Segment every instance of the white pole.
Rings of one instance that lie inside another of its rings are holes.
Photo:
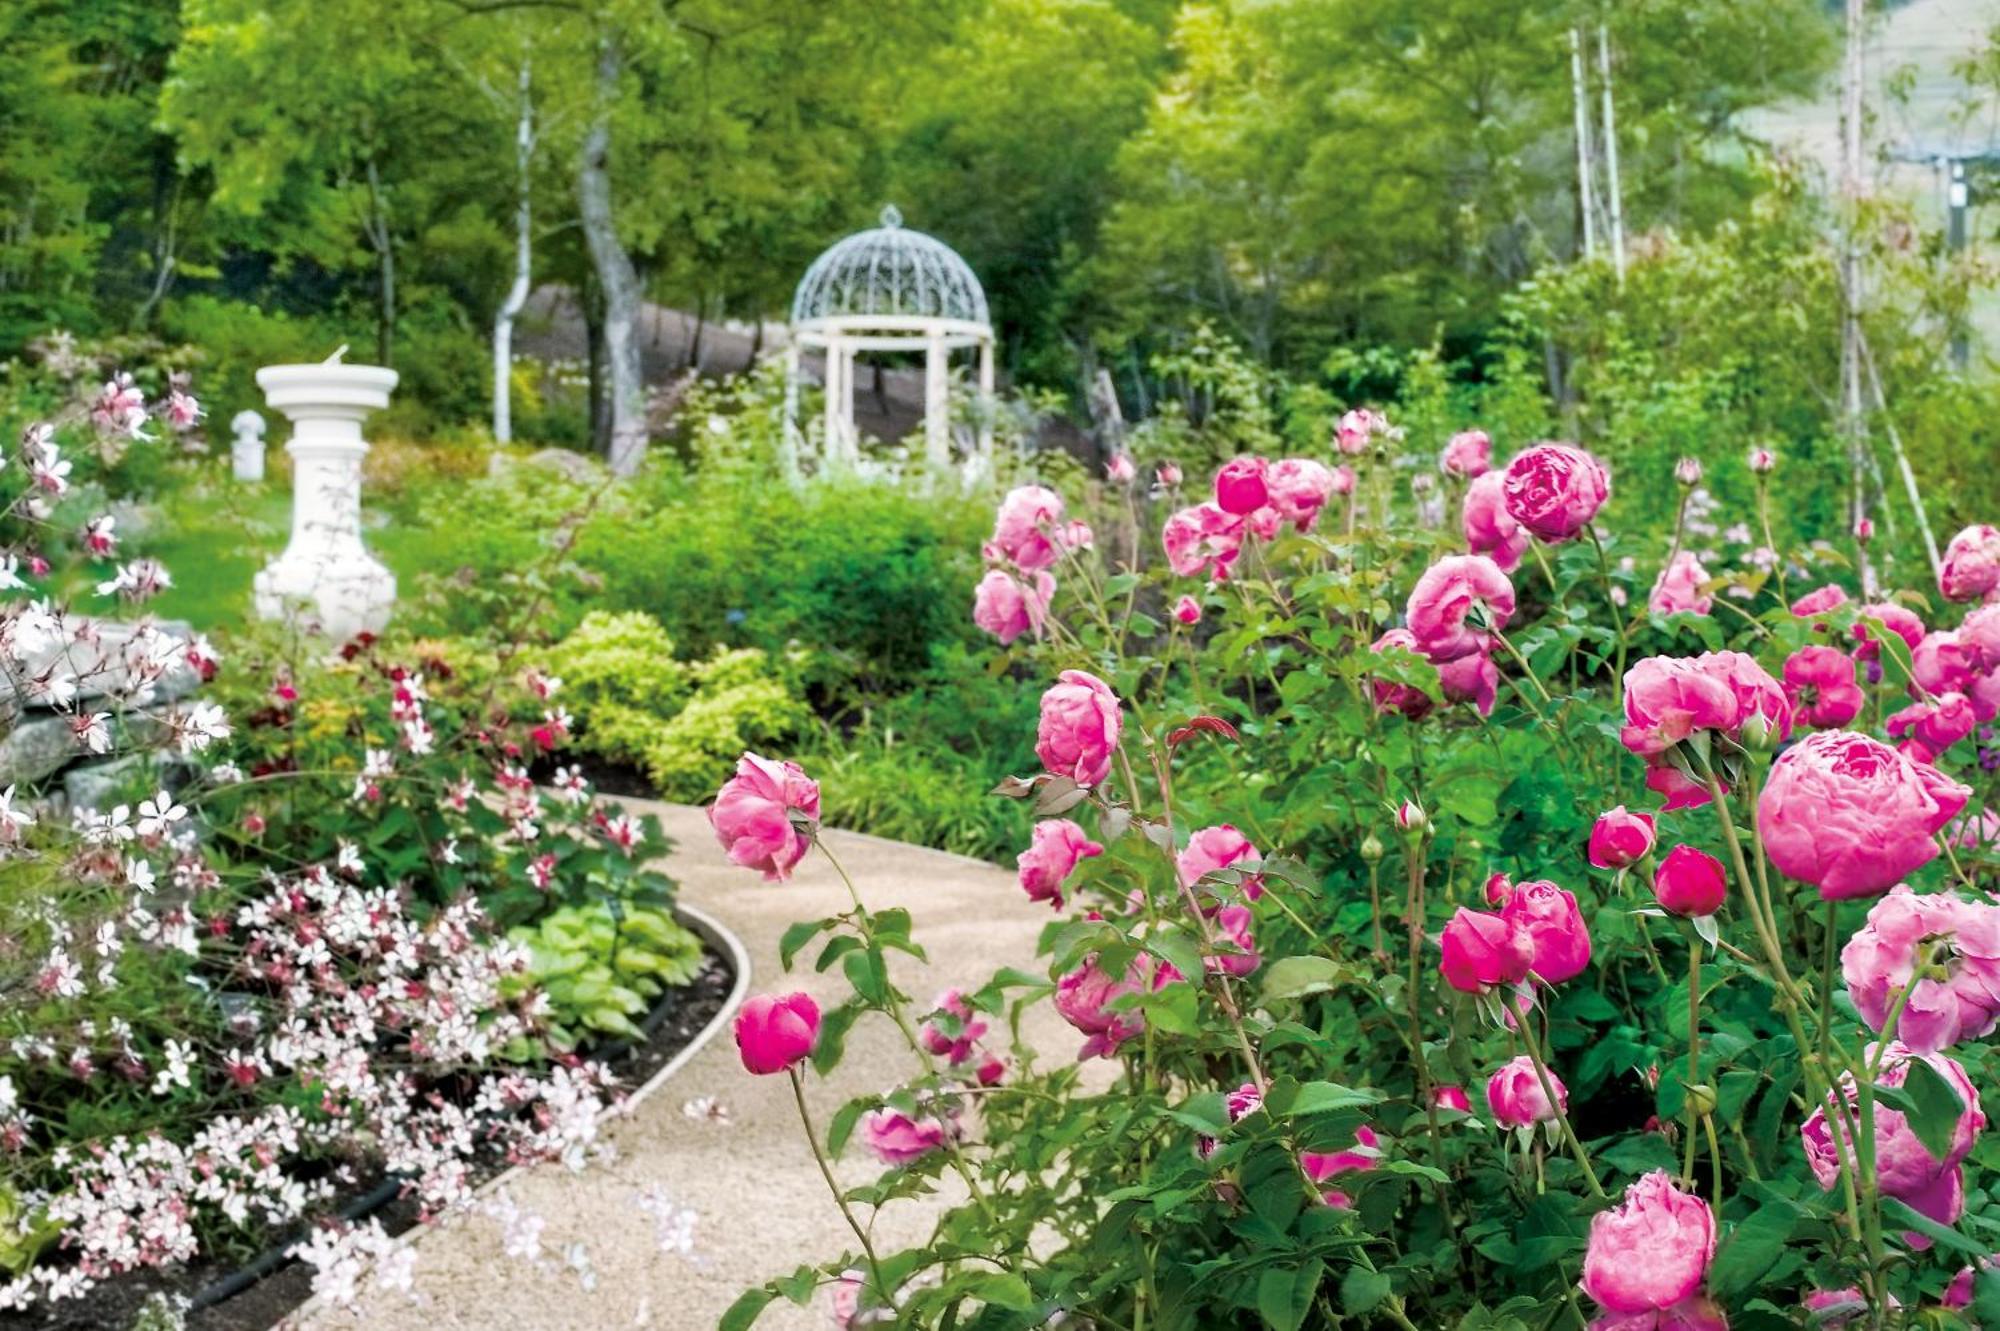
[[[1578,200],[1581,219],[1583,253],[1586,258],[1595,257],[1596,248],[1594,193],[1592,183],[1589,114],[1583,57],[1579,31],[1573,27],[1569,33],[1578,179]]]
[[[1601,86],[1602,121],[1607,178],[1608,218],[1610,242],[1616,276],[1621,286],[1625,275],[1625,259],[1620,176],[1613,90],[1607,25],[1600,24],[1598,30],[1598,63]]]
[[[843,345],[840,365],[841,431],[841,446],[843,462],[851,466],[858,463],[858,430],[855,422],[854,389],[857,349],[850,345]]]
[[[980,342],[978,357],[978,408],[977,445],[980,459],[990,472],[993,444],[992,422],[995,410],[995,381],[994,348],[991,338],[987,337]]]
[[[798,413],[799,401],[800,350],[795,337],[786,346],[784,359],[785,379],[779,446],[780,471],[786,482],[796,488],[801,482]]]
[[[927,333],[925,368],[925,439],[927,464],[933,472],[940,472],[950,463],[949,434],[949,386],[947,356],[942,330],[934,324]]]
[[[823,407],[824,427],[822,445],[822,469],[831,469],[841,462],[841,402],[840,369],[842,358],[842,339],[837,335],[829,335],[825,341],[823,353]]]
[[[1863,150],[1863,104],[1865,0],[1846,0],[1846,43],[1842,96],[1842,200],[1841,268],[1843,307],[1841,359],[1840,429],[1847,445],[1849,468],[1849,516],[1850,532],[1865,514],[1866,438],[1862,381],[1860,317],[1862,270],[1859,236]],[[1872,591],[1872,572],[1868,565],[1866,546],[1858,541],[1854,547],[1863,591]]]

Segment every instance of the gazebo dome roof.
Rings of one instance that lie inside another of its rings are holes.
[[[790,318],[794,325],[841,318],[862,319],[872,316],[935,318],[988,326],[990,322],[984,291],[969,265],[949,246],[927,234],[903,227],[899,211],[892,205],[883,209],[880,226],[845,237],[826,250],[812,263],[796,289]]]

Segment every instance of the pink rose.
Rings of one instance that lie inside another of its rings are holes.
[[[1352,495],[1356,482],[1355,472],[1348,465],[1340,465],[1332,469],[1332,493],[1340,495]]]
[[[1859,606],[1857,616],[1879,620],[1887,630],[1899,636],[1914,651],[1925,635],[1925,627],[1918,616],[1903,606],[1893,603],[1875,603]],[[1879,656],[1880,645],[1871,639],[1869,626],[1858,618],[1852,627],[1852,635],[1859,644],[1855,652],[1856,660],[1874,660]]]
[[[1627,1314],[1668,1309],[1697,1293],[1716,1251],[1716,1225],[1708,1204],[1695,1195],[1681,1191],[1665,1171],[1655,1170],[1630,1184],[1620,1205],[1593,1216],[1582,1272],[1582,1289],[1609,1312]]]
[[[1336,425],[1335,442],[1339,451],[1345,455],[1356,456],[1366,451],[1374,435],[1386,432],[1389,424],[1384,416],[1367,408],[1354,408],[1343,414]]]
[[[1445,474],[1470,480],[1487,472],[1491,468],[1492,441],[1486,432],[1476,429],[1459,432],[1453,435],[1440,455],[1440,470]]]
[[[1183,625],[1194,625],[1201,620],[1203,611],[1200,604],[1193,596],[1184,594],[1178,600],[1173,611],[1175,619]]]
[[[754,1075],[768,1075],[786,1071],[809,1058],[816,1044],[821,1020],[817,1004],[804,992],[780,996],[759,995],[746,1000],[735,1019],[734,1034],[743,1066]]]
[[[1866,895],[1886,889],[1939,854],[1932,836],[1963,808],[1972,792],[1925,764],[1917,764],[1874,739],[1849,731],[1817,731],[1778,756],[1759,800],[1757,826],[1772,864],[1789,877],[1818,887],[1825,900]]]
[[[1517,607],[1512,583],[1491,559],[1476,555],[1445,556],[1424,572],[1411,592],[1407,607],[1408,626],[1424,655],[1435,663],[1490,651],[1493,632],[1503,629]],[[1483,607],[1484,626],[1474,628],[1466,622],[1476,606]]]
[[[1958,638],[1970,655],[1978,670],[1988,673],[2000,668],[2000,604],[1978,606],[1967,614],[1958,631]]]
[[[1323,508],[1335,490],[1337,482],[1334,472],[1319,461],[1302,458],[1286,458],[1272,465],[1267,474],[1268,504],[1280,517],[1302,532],[1312,530]]]
[[[1217,947],[1204,959],[1207,971],[1243,978],[1255,972],[1262,963],[1253,934],[1254,917],[1248,906],[1231,902],[1217,910],[1213,921]]]
[[[1041,486],[1023,486],[1010,491],[1003,499],[998,509],[991,544],[1000,556],[1028,573],[1048,568],[1059,559],[1058,530],[1065,511],[1062,498],[1053,491]]]
[[[1448,984],[1461,992],[1477,994],[1520,982],[1527,976],[1536,959],[1536,942],[1520,919],[1460,907],[1442,931],[1440,971]]]
[[[1489,906],[1497,909],[1503,907],[1513,892],[1513,883],[1504,871],[1495,871],[1488,876],[1482,887],[1483,898]]]
[[[935,1056],[946,1059],[949,1066],[955,1067],[971,1058],[978,1042],[988,1030],[987,1023],[979,1019],[959,988],[952,988],[939,995],[933,1012],[919,1028],[919,1039],[925,1049]]]
[[[1966,527],[1953,537],[1944,552],[1938,576],[1939,591],[1947,600],[1964,601],[1986,598],[2000,585],[2000,529],[1981,524]]]
[[[1094,531],[1088,524],[1080,520],[1072,519],[1063,525],[1057,534],[1059,547],[1063,550],[1070,552],[1094,549]]]
[[[1783,666],[1783,688],[1796,716],[1816,727],[1835,728],[1846,725],[1858,715],[1864,703],[1864,693],[1857,682],[1853,660],[1839,649],[1822,645],[1808,645],[1789,655]]]
[[[1490,657],[1481,652],[1440,663],[1437,667],[1441,692],[1448,702],[1471,702],[1481,715],[1490,715],[1497,696],[1498,672]]]
[[[1691,551],[1682,550],[1662,569],[1649,596],[1648,605],[1652,612],[1662,614],[1686,612],[1702,615],[1711,613],[1712,597],[1701,590],[1711,577]]]
[[[1545,541],[1558,542],[1573,538],[1592,521],[1610,494],[1609,474],[1601,462],[1580,447],[1556,442],[1535,445],[1514,457],[1506,467],[1504,492],[1507,511],[1517,523]]]
[[[1802,596],[1793,602],[1790,608],[1792,614],[1801,618],[1824,613],[1848,602],[1849,598],[1844,589],[1837,584],[1830,583]]]
[[[1567,1090],[1552,1070],[1548,1074],[1550,1086],[1556,1097],[1553,1105],[1543,1090],[1533,1062],[1527,1055],[1520,1055],[1502,1066],[1488,1081],[1487,1098],[1495,1123],[1504,1128],[1525,1128],[1537,1123],[1556,1121],[1559,1112],[1567,1111]]]
[[[1621,871],[1652,854],[1656,839],[1655,818],[1649,814],[1629,812],[1621,805],[1600,815],[1594,823],[1588,839],[1588,860],[1594,867]]]
[[[1657,656],[1643,659],[1629,669],[1625,679],[1625,721],[1620,740],[1628,750],[1645,757],[1654,757],[1701,729],[1731,732],[1739,727],[1736,696],[1720,673],[1707,668],[1697,659]]]
[[[1355,1146],[1347,1150],[1329,1153],[1301,1152],[1299,1158],[1302,1171],[1314,1184],[1324,1184],[1345,1174],[1371,1170],[1384,1157],[1379,1138],[1372,1128],[1364,1125],[1357,1129]],[[1322,1199],[1327,1206],[1344,1209],[1351,1205],[1348,1196],[1334,1187],[1322,1189]]]
[[[1120,701],[1104,681],[1087,671],[1066,670],[1042,696],[1035,752],[1051,774],[1070,777],[1082,786],[1095,787],[1106,779],[1122,730]]]
[[[1114,1057],[1120,1044],[1141,1034],[1145,1026],[1144,1015],[1135,1009],[1107,1010],[1118,999],[1145,991],[1145,974],[1138,957],[1133,960],[1122,978],[1114,978],[1101,969],[1094,954],[1074,970],[1059,978],[1053,999],[1055,1009],[1064,1020],[1087,1037],[1077,1056],[1080,1062],[1097,1057]]]
[[[1412,720],[1420,719],[1432,709],[1433,702],[1430,696],[1418,687],[1372,676],[1368,685],[1376,711],[1384,714],[1398,713]],[[1383,633],[1372,645],[1371,650],[1378,655],[1388,649],[1397,649],[1419,655],[1416,637],[1405,628],[1391,628]]]
[[[1437,1085],[1432,1088],[1432,1103],[1440,1110],[1445,1110],[1468,1114],[1472,1112],[1470,1101],[1463,1087],[1455,1085]]]
[[[1269,465],[1265,459],[1255,456],[1240,456],[1225,463],[1217,472],[1214,483],[1215,504],[1226,513],[1239,516],[1249,515],[1269,502],[1267,475]]]
[[[1711,802],[1711,795],[1705,784],[1695,781],[1677,768],[1662,763],[1648,766],[1645,777],[1646,787],[1664,798],[1662,812],[1672,812],[1683,809],[1700,807]],[[1729,789],[1726,783],[1720,783],[1725,796]]]
[[[1162,542],[1170,568],[1179,576],[1205,576],[1224,581],[1240,553],[1246,529],[1245,519],[1230,514],[1213,504],[1206,503],[1175,512],[1167,521],[1162,532]]]
[[[1190,837],[1188,845],[1176,855],[1177,872],[1182,885],[1192,889],[1207,873],[1226,868],[1247,872],[1253,870],[1261,863],[1261,856],[1252,843],[1233,825],[1221,824],[1196,830]],[[1239,888],[1247,900],[1254,901],[1264,895],[1261,880],[1253,874],[1241,880]]]
[[[1008,645],[1026,632],[1041,636],[1049,604],[1056,588],[1054,577],[1045,571],[1031,574],[1026,585],[1009,572],[996,568],[988,571],[976,588],[973,619],[976,626],[996,636],[1002,645]]]
[[[1562,984],[1582,973],[1589,964],[1592,949],[1590,937],[1573,894],[1544,879],[1516,884],[1502,912],[1504,919],[1525,930],[1532,942],[1532,973],[1546,984]]]
[[[708,811],[709,820],[731,863],[761,871],[767,881],[784,881],[811,846],[811,833],[793,824],[792,815],[797,812],[816,827],[820,809],[819,787],[796,763],[772,761],[750,752],[740,757],[735,774],[723,784]]]
[[[1897,1038],[1917,1054],[1930,1054],[1968,1040],[1983,1038],[2000,1024],[2000,907],[1969,901],[1954,894],[1917,895],[1900,883],[1873,905],[1863,927],[1852,935],[1840,953],[1847,989],[1863,1019],[1879,1034],[1897,994],[1909,988],[1896,1029]],[[1942,974],[1912,979],[1919,954],[1929,939]]]
[[[1963,1206],[1957,1167],[1971,1149],[1985,1122],[1976,1091],[1962,1065],[1942,1053],[1918,1055],[1900,1042],[1891,1042],[1884,1052],[1876,1084],[1893,1088],[1904,1086],[1912,1060],[1922,1057],[1957,1094],[1963,1106],[1943,1159],[1932,1155],[1915,1134],[1902,1113],[1878,1101],[1873,1108],[1877,1183],[1883,1195],[1895,1197],[1928,1214],[1952,1214]],[[1829,1125],[1827,1105],[1816,1108],[1801,1130],[1807,1161],[1822,1189],[1833,1190],[1840,1174],[1840,1153]],[[1851,1074],[1843,1074],[1840,1089],[1857,1121],[1859,1095]],[[1854,1143],[1842,1133],[1850,1166],[1854,1163]]]
[[[944,1123],[931,1115],[914,1119],[894,1109],[877,1109],[864,1114],[861,1125],[863,1139],[869,1148],[886,1166],[897,1167],[908,1165],[943,1147],[952,1134]]]
[[[1089,839],[1082,827],[1069,819],[1053,818],[1037,822],[1032,830],[1030,847],[1016,856],[1020,885],[1032,901],[1050,901],[1058,911],[1063,907],[1063,884],[1081,860],[1101,855],[1105,847]]]
[[[1727,897],[1727,880],[1722,863],[1716,858],[1689,845],[1681,844],[1673,847],[1654,872],[1653,892],[1660,906],[1671,914],[1690,918],[1714,915],[1720,908]]]
[[[1969,691],[1980,672],[1978,648],[1966,642],[1956,631],[1935,631],[1926,635],[1911,650],[1911,675],[1916,685],[1932,694]]]
[[[1156,469],[1156,476],[1159,486],[1164,489],[1171,489],[1180,485],[1183,478],[1182,468],[1176,463],[1171,461],[1159,463]]]
[[[1885,729],[1891,738],[1910,737],[1930,755],[1940,754],[1973,732],[1977,723],[1972,703],[1965,695],[1957,692],[1946,692],[1935,695],[1934,701],[1910,704],[1886,718]]]
[[[1127,485],[1133,482],[1136,477],[1136,467],[1131,454],[1120,452],[1113,455],[1106,466],[1106,476],[1111,483],[1117,485]]]
[[[1505,497],[1505,472],[1489,471],[1475,478],[1466,490],[1461,509],[1462,530],[1470,553],[1488,555],[1502,571],[1511,572],[1518,566],[1533,537],[1507,512]]]

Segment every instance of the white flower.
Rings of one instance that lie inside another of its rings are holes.
[[[142,802],[139,807],[138,835],[143,838],[151,838],[165,835],[175,823],[185,819],[188,813],[186,807],[175,802],[171,794],[163,789],[153,798]]]
[[[213,742],[230,736],[231,728],[225,711],[221,705],[211,702],[198,702],[191,708],[176,714],[174,724],[177,746],[182,754],[190,754],[206,750]]]
[[[191,1042],[169,1039],[166,1043],[164,1055],[166,1066],[155,1075],[151,1088],[154,1095],[161,1096],[169,1094],[174,1087],[188,1088],[190,1084],[189,1073],[192,1061],[193,1047]]]
[[[22,830],[34,824],[35,818],[25,810],[14,808],[13,803],[17,787],[11,784],[0,792],[0,843],[15,843],[19,841]]]
[[[106,712],[80,713],[71,716],[70,722],[79,744],[93,754],[102,754],[110,752],[112,745],[112,737],[109,725],[111,715]]]

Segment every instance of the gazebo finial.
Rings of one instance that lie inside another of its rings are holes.
[[[879,220],[882,227],[890,229],[900,228],[903,223],[903,216],[895,204],[891,203],[884,206],[879,216]]]

